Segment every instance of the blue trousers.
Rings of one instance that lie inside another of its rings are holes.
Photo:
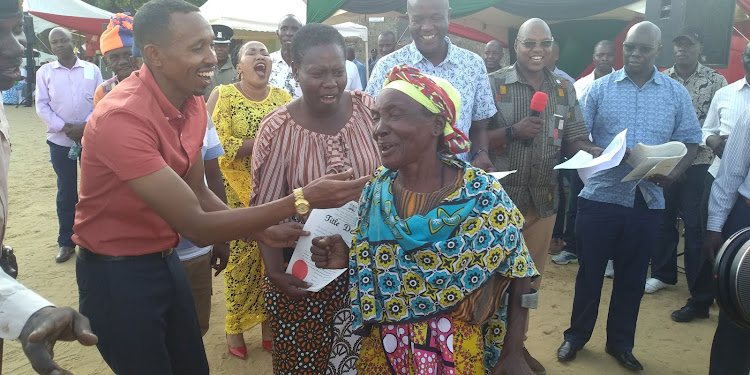
[[[673,184],[664,191],[665,203],[664,219],[658,241],[651,256],[651,277],[656,278],[665,283],[673,285],[678,282],[677,261],[677,253],[680,234],[677,225],[678,216],[682,218],[685,230],[684,257],[687,281],[689,286],[695,283],[701,264],[704,260],[702,255],[703,233],[701,214],[701,204],[704,193],[704,185],[709,165],[693,165],[687,169],[682,180]]]
[[[711,353],[709,375],[747,375],[750,371],[750,329],[742,328],[732,323],[725,314],[721,311],[712,346]],[[723,229],[723,237],[727,238],[743,228],[750,227],[750,206],[741,195],[729,215]]]
[[[646,204],[639,190],[637,190],[634,207],[630,208],[618,205],[593,201],[582,198],[578,198],[578,212],[576,225],[579,266],[575,287],[575,293],[570,328],[564,332],[565,340],[570,342],[573,346],[581,348],[590,340],[597,319],[605,268],[609,259],[614,259],[614,271],[617,276],[614,280],[607,324],[607,346],[618,351],[632,351],[638,315],[652,247],[656,240],[663,215],[663,210],[649,209]]]
[[[166,258],[157,258],[110,261],[103,261],[77,258],[76,273],[79,292],[79,311],[89,318],[93,332],[100,338],[96,348],[113,371],[119,375],[207,375],[209,371],[193,298],[186,274],[175,252],[174,252]]]
[[[54,170],[57,176],[57,188],[56,207],[58,220],[59,230],[57,242],[59,246],[69,246],[74,247],[75,245],[71,238],[73,234],[73,227],[75,216],[75,207],[78,202],[77,176],[78,168],[77,161],[67,157],[71,147],[60,146],[51,142],[47,141],[50,149],[51,162]]]

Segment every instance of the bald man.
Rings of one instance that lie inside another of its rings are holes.
[[[486,44],[483,55],[483,59],[488,73],[494,72],[502,68],[502,62],[504,55],[504,49],[501,43],[496,40],[492,40]]]
[[[523,237],[536,268],[543,275],[558,207],[558,172],[552,168],[559,162],[562,154],[571,156],[581,150],[587,151],[597,156],[604,150],[590,142],[572,84],[546,67],[544,62],[551,52],[552,35],[548,26],[543,20],[536,18],[527,21],[520,26],[514,49],[518,57],[516,63],[489,75],[497,113],[490,123],[488,134],[491,148],[491,160],[497,170],[517,170],[518,172],[503,179],[503,186],[524,217]],[[539,116],[533,116],[530,109],[530,102],[535,92],[545,92],[549,98],[545,108]],[[544,367],[525,350],[527,361],[536,374],[544,373]],[[531,285],[536,289],[540,289],[541,277]]]
[[[55,260],[59,263],[67,261],[75,252],[75,245],[72,239],[76,205],[78,201],[77,176],[79,155],[71,151],[71,146],[80,147],[84,128],[93,111],[93,100],[96,89],[103,81],[100,70],[96,65],[79,59],[75,54],[72,36],[68,30],[59,27],[52,30],[49,35],[50,47],[59,60],[42,66],[37,72],[36,85],[37,98],[36,107],[37,114],[47,127],[46,136],[50,151],[50,160],[57,177],[57,196],[56,203],[59,231],[57,240],[58,250]]]
[[[628,370],[641,371],[643,367],[633,354],[637,319],[652,248],[656,244],[665,205],[663,190],[677,180],[694,161],[701,138],[701,129],[689,94],[683,85],[661,73],[654,67],[654,62],[661,49],[661,30],[651,22],[640,22],[628,31],[623,47],[625,67],[593,82],[582,100],[583,116],[595,143],[608,145],[617,134],[628,128],[627,147],[632,149],[636,144],[657,145],[672,141],[683,142],[687,147],[687,154],[669,175],[656,175],[646,180],[620,182],[634,168],[626,161],[615,167],[595,174],[589,178],[578,199],[577,236],[579,264],[570,328],[565,331],[563,343],[557,351],[558,361],[574,360],[577,352],[590,340],[597,318],[605,269],[608,259],[613,259],[616,278],[612,292],[607,325],[606,351]]]
[[[476,167],[490,171],[494,168],[489,158],[487,138],[487,122],[496,112],[491,96],[492,95],[485,65],[481,57],[474,53],[452,44],[448,36],[451,10],[447,0],[407,0],[407,14],[409,18],[409,29],[413,42],[401,49],[381,58],[375,66],[366,89],[367,94],[377,97],[381,90],[386,77],[394,66],[405,64],[415,67],[424,73],[442,78],[451,83],[460,92],[462,101],[456,127],[471,138],[471,151],[457,155],[460,159],[469,162]]]
[[[270,54],[272,64],[272,68],[269,83],[269,85],[285,89],[294,99],[302,95],[301,89],[292,72],[292,55],[291,51],[292,39],[296,33],[303,25],[293,14],[288,14],[281,19],[277,29],[276,34],[281,45],[281,49]]]

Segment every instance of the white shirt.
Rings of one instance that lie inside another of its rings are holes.
[[[586,76],[585,76],[574,82],[574,87],[576,91],[577,99],[580,101],[586,89],[592,83],[596,80],[595,75],[595,70]],[[613,68],[610,73],[615,71]]]
[[[414,42],[390,54],[379,59],[372,72],[365,92],[376,98],[380,92],[387,75],[396,65],[405,64],[419,69],[422,73],[439,77],[445,79],[453,85],[461,95],[461,104],[459,114],[455,126],[465,134],[470,137],[472,122],[489,119],[495,115],[497,111],[486,67],[481,57],[472,52],[454,45],[446,35],[445,41],[448,47],[446,59],[436,66],[422,55]],[[457,155],[462,159],[468,162],[470,152]]]
[[[712,135],[728,135],[732,133],[735,125],[742,116],[743,113],[750,104],[750,85],[745,77],[718,90],[715,94],[708,111],[707,116],[702,129],[702,143],[705,143],[708,137]],[[721,163],[720,158],[715,157],[708,171],[712,176],[716,177]]]
[[[708,231],[721,232],[732,210],[738,199],[750,198],[750,107],[743,107],[741,115],[728,139],[725,149],[724,154],[731,156],[722,162],[712,187],[709,202],[707,225]]]
[[[345,90],[353,91],[354,90],[358,91],[362,91],[363,89],[357,66],[352,61],[346,60],[347,84]]]
[[[30,317],[41,308],[54,305],[34,292],[28,289],[1,270],[0,271],[0,338],[14,340],[18,338],[24,326]]]
[[[271,75],[269,81],[269,85],[284,89],[295,99],[302,95],[301,89],[298,82],[294,78],[291,66],[286,63],[283,58],[280,50],[269,54],[272,61],[272,66]]]

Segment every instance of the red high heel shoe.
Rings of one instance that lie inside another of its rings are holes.
[[[262,345],[263,349],[269,352],[272,352],[273,345],[272,340],[262,340]]]
[[[234,348],[228,346],[228,350],[229,354],[242,359],[245,359],[247,355],[247,350],[246,346]]]
[[[232,355],[239,358],[244,359],[247,357],[247,349],[246,345],[240,346],[242,347],[237,347],[233,348],[228,343],[228,353]],[[224,335],[227,337],[228,339],[228,335]]]

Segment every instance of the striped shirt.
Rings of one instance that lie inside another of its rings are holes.
[[[750,85],[745,77],[717,91],[710,105],[702,130],[702,140],[704,144],[710,135],[729,135],[742,114],[743,110],[750,105]],[[716,177],[721,162],[721,158],[715,157],[708,171],[712,176]]]
[[[557,193],[557,171],[552,168],[560,162],[562,142],[568,143],[588,139],[588,131],[584,123],[573,84],[563,77],[555,74],[545,67],[545,77],[540,90],[547,93],[549,98],[545,109],[540,116],[544,125],[542,130],[533,140],[529,147],[523,140],[512,140],[501,153],[491,152],[490,158],[497,170],[517,170],[517,172],[503,179],[503,187],[523,214],[536,207],[536,215],[541,218],[550,216],[556,213],[559,197]],[[489,128],[494,129],[508,127],[531,115],[530,104],[535,90],[518,75],[514,64],[489,75],[491,88],[498,112],[490,122]]]
[[[703,126],[713,97],[717,91],[727,85],[726,79],[719,73],[699,63],[697,69],[691,76],[684,80],[677,73],[674,67],[667,69],[662,73],[674,79],[685,87],[690,95],[694,106],[699,123]],[[692,165],[701,165],[710,164],[713,159],[713,153],[711,149],[702,144]]]
[[[710,197],[707,225],[708,231],[721,232],[728,217],[737,199],[750,198],[750,107],[745,107],[742,115],[733,130],[732,134],[728,139],[724,154],[730,156],[721,163],[716,179],[712,186]]]
[[[319,133],[306,129],[295,121],[290,114],[286,105],[279,108],[269,114],[262,122],[255,142],[252,159],[252,189],[250,205],[260,205],[287,196],[295,189],[305,186],[314,180],[327,174],[338,173],[353,167],[355,178],[373,174],[381,164],[378,150],[372,135],[373,129],[373,122],[370,110],[374,105],[374,99],[368,95],[357,91],[351,92],[353,105],[352,117],[337,134],[333,135]]]

